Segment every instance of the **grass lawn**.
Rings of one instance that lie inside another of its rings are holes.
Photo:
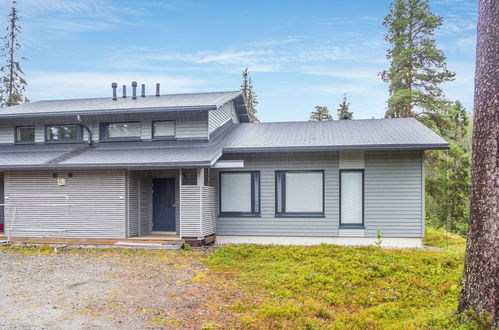
[[[354,248],[326,245],[307,247],[243,245],[222,247],[209,257],[212,270],[236,275],[241,290],[247,291],[246,299],[233,303],[232,307],[240,317],[243,324],[249,327],[268,328],[395,328],[475,328],[481,326],[472,320],[459,324],[454,314],[457,308],[464,259],[465,239],[439,230],[428,229],[424,244],[436,248],[425,250],[400,250],[371,247]]]

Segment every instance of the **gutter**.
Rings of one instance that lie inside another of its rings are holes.
[[[249,153],[272,152],[307,152],[330,151],[364,150],[365,151],[402,150],[445,150],[449,149],[449,145],[447,143],[443,144],[422,144],[406,145],[402,144],[398,145],[376,145],[368,146],[364,145],[332,146],[300,146],[278,147],[229,147],[223,148],[223,153]]]

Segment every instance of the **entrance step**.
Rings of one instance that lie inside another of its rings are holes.
[[[154,249],[177,250],[182,248],[183,243],[160,243],[142,242],[138,242],[123,241],[119,242],[116,242],[114,245],[122,247],[138,248],[153,249]]]

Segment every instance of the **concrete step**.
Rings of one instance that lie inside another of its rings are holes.
[[[158,243],[144,242],[140,242],[120,241],[122,242],[117,242],[113,245],[121,247],[137,248],[158,249],[177,250],[182,248],[183,243]]]

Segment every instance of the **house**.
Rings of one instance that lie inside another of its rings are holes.
[[[372,244],[379,230],[384,236],[383,244],[403,247],[420,246],[424,231],[424,150],[449,148],[447,142],[413,118],[304,122],[249,123],[243,97],[239,91],[207,93],[159,95],[159,84],[154,95],[137,94],[137,83],[132,83],[132,95],[117,96],[115,83],[112,97],[33,102],[0,110],[0,197],[5,200],[2,220],[5,233],[15,237],[39,237],[43,236],[96,239],[124,239],[154,234],[171,235],[195,244],[212,242],[229,243],[315,244],[319,243]]]

